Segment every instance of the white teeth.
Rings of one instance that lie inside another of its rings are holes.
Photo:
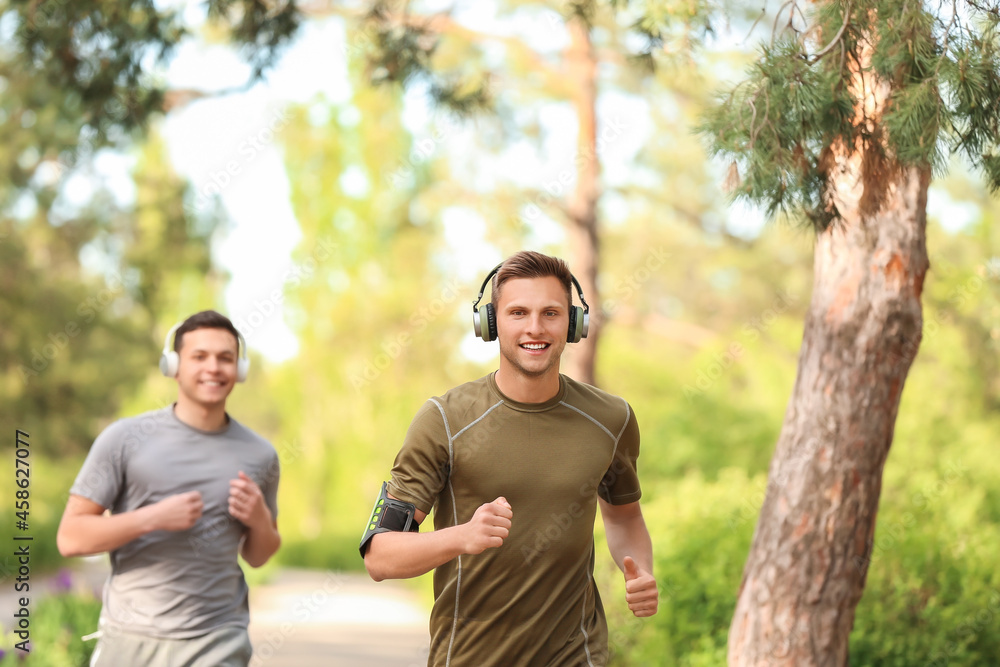
[[[523,344],[522,347],[531,350],[540,350],[546,348],[548,344]]]

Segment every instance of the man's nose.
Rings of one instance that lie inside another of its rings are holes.
[[[530,332],[541,332],[543,329],[543,317],[541,313],[534,313],[529,316],[528,327]]]

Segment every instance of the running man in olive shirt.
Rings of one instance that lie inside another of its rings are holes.
[[[578,342],[588,331],[587,309],[571,305],[571,283],[579,287],[563,261],[534,252],[520,252],[494,269],[491,303],[475,312],[476,331],[485,340],[499,339],[501,356],[497,372],[460,386],[425,403],[413,421],[362,539],[361,551],[373,580],[414,577],[435,569],[429,665],[472,667],[522,665],[545,667],[606,664],[608,657],[607,623],[593,576],[594,551],[593,527],[600,506],[611,554],[625,575],[627,604],[637,617],[655,615],[658,603],[650,537],[641,513],[636,462],[639,451],[639,428],[627,401],[559,374],[559,364],[566,342]],[[435,530],[421,533],[416,529],[433,507]]]

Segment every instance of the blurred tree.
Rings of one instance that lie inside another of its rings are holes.
[[[729,640],[729,665],[847,665],[849,635],[870,562],[884,464],[889,451],[903,387],[922,336],[921,296],[928,265],[925,234],[927,189],[934,169],[943,167],[947,151],[959,152],[983,172],[994,191],[1000,186],[1000,56],[997,52],[1000,6],[992,2],[933,5],[892,0],[829,0],[808,8],[793,0],[784,4],[775,25],[778,29],[744,79],[707,115],[702,129],[717,153],[731,159],[737,197],[765,205],[772,212],[804,212],[817,229],[814,282],[796,380],[770,470],[769,485],[746,566]]]
[[[97,145],[146,126],[151,118],[167,109],[205,94],[201,91],[166,90],[156,70],[192,32],[179,7],[147,0],[100,0],[96,2],[74,3],[61,0],[4,0],[0,5],[4,28],[3,76],[8,79],[8,85],[36,101],[43,100],[64,118],[92,131]],[[252,68],[251,81],[258,79],[274,61],[278,53],[296,33],[301,17],[296,2],[263,3],[252,0],[207,0],[202,4],[208,21],[226,35]],[[46,141],[38,147],[43,154],[50,148],[62,149],[58,142]],[[75,142],[77,133],[63,132],[58,138]],[[24,109],[35,109],[38,105],[27,104]]]
[[[151,2],[116,0],[86,3],[8,0],[0,3],[0,276],[3,286],[0,308],[5,325],[0,337],[0,394],[4,423],[37,425],[39,449],[49,453],[78,451],[88,445],[102,420],[113,414],[157,360],[149,357],[148,333],[160,320],[175,318],[177,299],[208,306],[205,296],[219,287],[209,270],[207,241],[218,219],[210,215],[195,220],[181,211],[186,188],[169,170],[162,145],[155,142],[144,149],[135,174],[135,203],[122,203],[103,182],[95,161],[109,148],[126,149],[150,130],[150,121],[167,108],[201,95],[200,91],[166,91],[154,73],[177,44],[191,34],[175,9]],[[206,4],[208,16],[239,46],[257,78],[273,60],[277,51],[295,32],[299,17],[294,2],[275,7],[239,0],[215,0]]]
[[[84,205],[73,204],[65,194],[54,194],[45,209],[32,207],[0,216],[0,317],[5,324],[0,339],[0,415],[5,423],[29,428],[40,452],[57,455],[86,451],[101,426],[134,391],[157,363],[150,351],[149,331],[157,328],[159,313],[175,313],[178,300],[184,299],[184,305],[206,307],[215,302],[221,283],[210,269],[207,240],[214,227],[212,220],[188,220],[182,210],[186,187],[167,166],[162,143],[154,140],[145,147],[134,171],[136,198],[134,205],[121,206],[108,190],[98,189]]]

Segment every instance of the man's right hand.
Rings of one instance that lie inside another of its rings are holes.
[[[493,501],[482,505],[477,510],[470,521],[466,524],[465,553],[473,555],[481,553],[489,548],[500,547],[509,534],[513,514],[511,506],[504,497],[499,497]]]
[[[152,513],[154,527],[158,530],[181,531],[191,528],[203,514],[203,504],[200,492],[196,491],[191,491],[170,496],[150,506]]]

